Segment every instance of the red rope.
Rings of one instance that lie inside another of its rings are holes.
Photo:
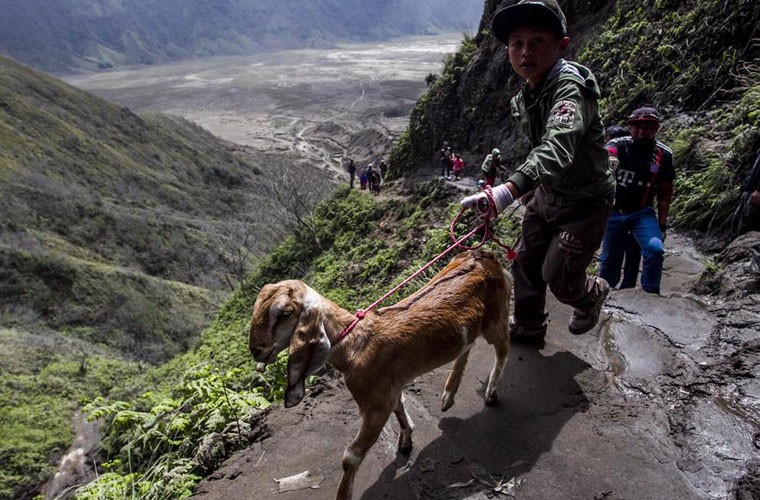
[[[493,197],[490,187],[484,190],[488,198],[489,204],[486,211],[480,217],[482,223],[461,238],[457,239],[454,230],[456,224],[468,208],[462,208],[450,225],[449,234],[453,243],[441,253],[393,288],[365,309],[356,310],[355,318],[343,331],[338,338],[338,342],[351,332],[354,328],[366,315],[370,311],[433,265],[455,249],[470,250],[478,249],[490,240],[507,250],[506,255],[507,260],[513,260],[516,256],[514,250],[509,246],[504,244],[495,238],[489,224],[490,220],[496,215]],[[483,237],[480,242],[471,246],[461,244],[478,232],[483,227]]]

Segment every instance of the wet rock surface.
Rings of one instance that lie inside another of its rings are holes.
[[[687,237],[669,234],[662,296],[655,296],[638,289],[612,291],[599,328],[578,338],[566,332],[570,309],[550,298],[550,323],[546,347],[539,349],[514,345],[502,381],[499,406],[484,408],[482,392],[493,359],[491,348],[482,342],[474,348],[454,407],[445,413],[439,411],[439,399],[448,366],[425,375],[406,388],[407,409],[415,423],[415,446],[409,458],[395,453],[398,425],[392,418],[358,472],[354,499],[479,499],[509,497],[524,499],[760,499],[760,385],[757,378],[760,365],[760,302],[755,291],[759,277],[750,274],[740,247],[718,256],[721,272],[705,272],[706,261]],[[276,406],[265,418],[270,435],[228,459],[216,473],[199,484],[195,497],[209,500],[234,498],[333,499],[340,475],[342,452],[358,430],[359,421],[353,400],[337,374],[326,377],[298,407],[288,410]],[[306,486],[281,492],[278,481],[301,474],[318,480],[295,482]],[[733,244],[748,247],[759,235]]]

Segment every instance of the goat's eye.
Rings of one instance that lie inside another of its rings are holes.
[[[291,316],[293,311],[291,310],[293,309],[284,309],[277,315],[281,318],[285,318]]]

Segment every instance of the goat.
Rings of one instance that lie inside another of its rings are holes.
[[[479,335],[494,346],[496,358],[485,389],[485,402],[489,407],[497,402],[496,388],[507,360],[509,347],[508,325],[511,278],[492,253],[478,251],[460,253],[425,286],[398,304],[367,313],[349,334],[341,339],[341,334],[354,319],[354,315],[327,299],[299,280],[289,280],[263,286],[253,307],[248,349],[261,368],[276,359],[277,354],[287,346],[289,350],[285,407],[291,407],[303,400],[305,377],[318,370],[328,361],[344,375],[346,385],[357,403],[362,421],[358,434],[345,451],[342,461],[343,472],[335,500],[350,500],[355,475],[366,454],[376,441],[391,413],[395,413],[401,428],[398,444],[399,454],[411,453],[413,424],[404,407],[402,389],[410,380],[454,360],[441,401],[441,410],[446,412],[453,404],[470,351]]]

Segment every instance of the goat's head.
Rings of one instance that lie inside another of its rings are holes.
[[[265,365],[274,361],[278,353],[289,345],[288,378],[285,399],[285,407],[291,407],[299,403],[304,396],[305,378],[322,367],[326,361],[331,345],[325,331],[322,316],[323,303],[320,295],[301,281],[289,280],[273,284],[264,285],[254,305],[249,336],[249,350],[261,369]]]

